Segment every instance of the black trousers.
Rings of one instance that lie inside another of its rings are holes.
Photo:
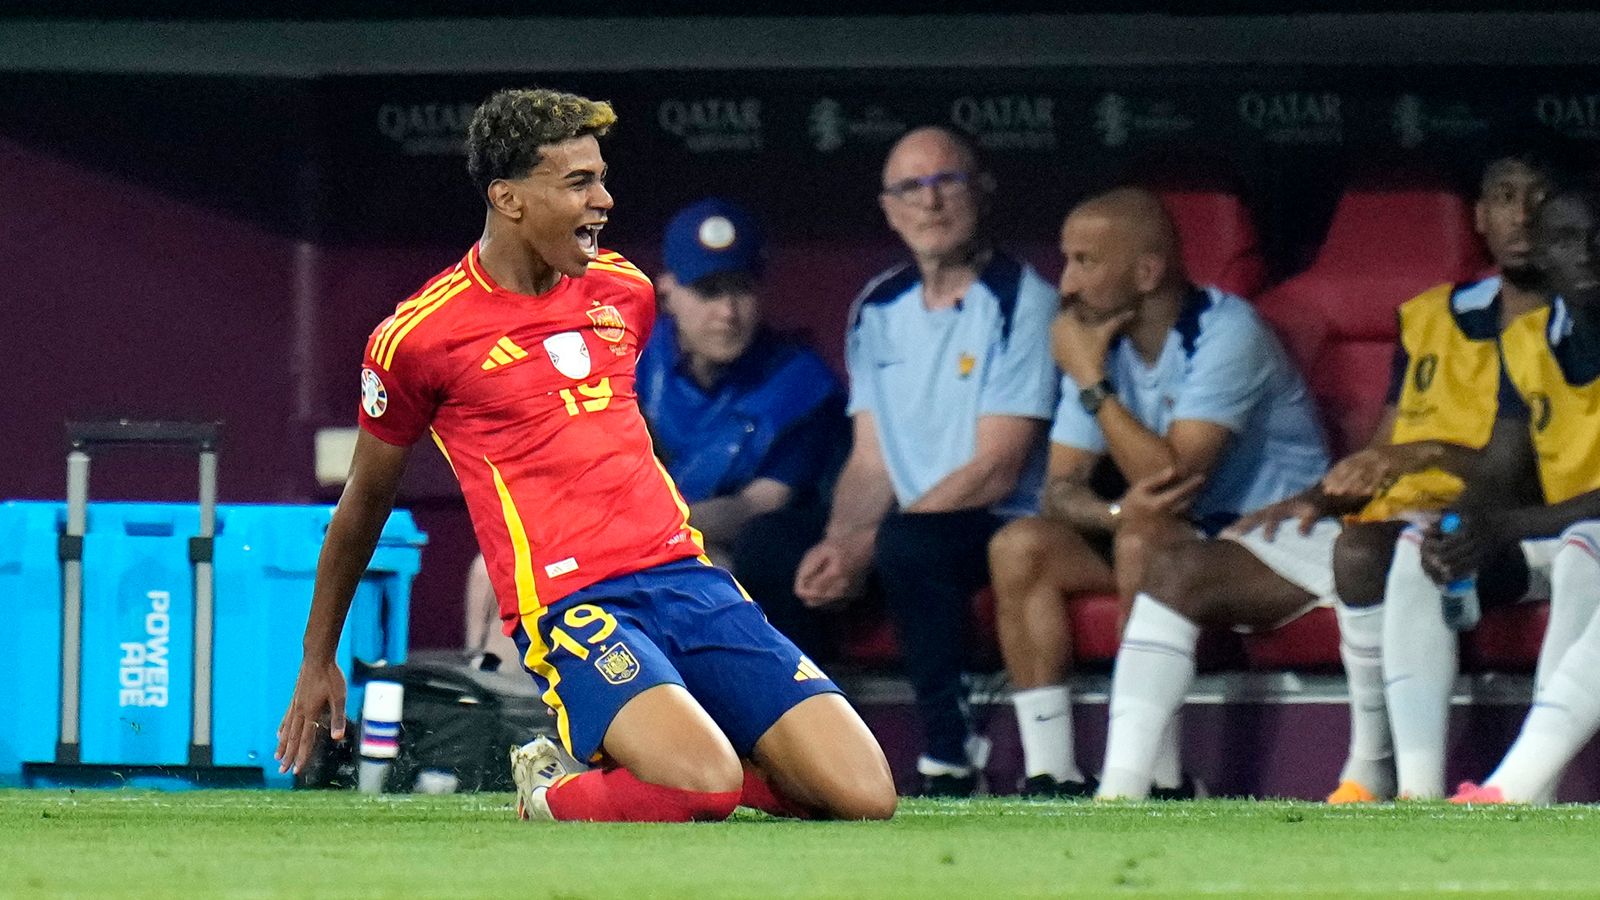
[[[964,706],[962,673],[972,645],[971,596],[988,583],[987,543],[1006,521],[982,509],[939,513],[894,513],[881,524],[874,556],[878,579],[901,647],[903,665],[913,687],[924,732],[926,755],[940,761],[964,766],[967,761],[964,744],[968,729]]]
[[[761,607],[769,622],[815,661],[828,661],[836,655],[825,617],[804,606],[793,592],[795,574],[802,556],[821,538],[827,519],[827,508],[820,503],[779,509],[750,520],[741,531],[732,548],[732,573]]]

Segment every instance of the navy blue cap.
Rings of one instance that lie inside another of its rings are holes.
[[[759,276],[764,260],[764,236],[756,219],[747,209],[725,200],[709,197],[679,211],[668,224],[664,237],[663,258],[665,266],[679,284],[690,285],[708,276],[730,272],[743,272]]]

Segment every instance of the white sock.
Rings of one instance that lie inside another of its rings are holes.
[[[1579,642],[1571,648],[1536,699],[1520,734],[1505,758],[1486,783],[1500,788],[1507,800],[1530,802],[1542,800],[1552,792],[1554,783],[1575,754],[1590,740],[1600,723],[1600,627],[1591,625]]]
[[[1181,705],[1171,716],[1161,736],[1156,757],[1152,766],[1152,783],[1154,787],[1169,788],[1179,788],[1182,783],[1182,775],[1180,753],[1181,727]]]
[[[1072,732],[1072,711],[1069,687],[1065,684],[1015,691],[1012,698],[1019,726],[1026,776],[1049,775],[1057,781],[1084,781],[1083,776],[1075,762]]]
[[[1198,626],[1143,592],[1136,597],[1114,667],[1105,765],[1097,797],[1109,798],[1146,799],[1163,734],[1183,700],[1195,676],[1194,651],[1200,631]]]
[[[1550,802],[1564,768],[1600,727],[1600,615],[1595,614],[1600,605],[1600,549],[1588,538],[1565,541],[1554,562],[1551,574],[1552,600],[1550,623],[1541,653],[1539,683],[1532,709],[1517,740],[1486,784],[1499,787],[1508,801]],[[1590,617],[1582,631],[1573,636],[1572,623],[1584,609]],[[1558,661],[1546,659],[1552,643],[1566,646]]]
[[[1350,743],[1346,762],[1340,776],[1340,781],[1354,781],[1381,798],[1392,796],[1395,787],[1393,742],[1390,733],[1382,665],[1383,605],[1353,608],[1338,602],[1336,610],[1340,631],[1340,654],[1347,676],[1350,699]]]
[[[1382,634],[1382,662],[1393,741],[1399,794],[1412,799],[1433,799],[1444,795],[1444,768],[1450,697],[1458,667],[1457,635],[1443,622],[1441,591],[1421,568],[1419,529],[1407,527],[1397,544],[1386,584]]]
[[[1546,684],[1568,650],[1589,625],[1600,605],[1600,592],[1594,589],[1597,564],[1585,551],[1584,541],[1591,540],[1586,526],[1580,526],[1567,534],[1551,563],[1550,577],[1551,599],[1547,629],[1541,644],[1535,675],[1535,696]]]

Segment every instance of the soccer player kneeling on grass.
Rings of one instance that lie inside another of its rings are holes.
[[[348,481],[321,552],[300,677],[279,733],[278,757],[284,768],[304,766],[324,712],[336,738],[344,729],[345,683],[333,654],[355,587],[390,511],[411,444],[430,433],[459,478],[506,627],[557,722],[561,746],[543,738],[511,753],[521,818],[605,821],[723,820],[740,804],[787,816],[853,819],[888,819],[897,805],[892,779],[879,745],[830,679],[767,622],[731,576],[710,564],[682,499],[653,454],[635,391],[635,364],[654,323],[656,304],[650,280],[618,254],[601,250],[597,239],[613,205],[598,141],[616,120],[611,105],[549,90],[500,91],[477,109],[468,132],[468,171],[487,207],[484,233],[460,261],[436,276],[380,324],[369,340],[362,375],[360,433]]]

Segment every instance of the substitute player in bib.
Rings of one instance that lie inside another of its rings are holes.
[[[1395,776],[1381,665],[1382,617],[1382,574],[1409,511],[1437,509],[1461,492],[1460,476],[1492,432],[1502,392],[1496,335],[1505,322],[1544,303],[1527,257],[1526,211],[1544,190],[1544,176],[1535,164],[1508,156],[1486,166],[1476,211],[1476,226],[1505,277],[1461,285],[1441,285],[1403,304],[1389,406],[1372,445],[1340,462],[1312,489],[1247,515],[1215,541],[1178,544],[1153,565],[1137,599],[1116,664],[1102,796],[1142,798],[1149,788],[1160,735],[1180,707],[1194,675],[1193,652],[1202,626],[1272,629],[1295,619],[1319,604],[1335,604],[1342,632],[1341,655],[1350,679],[1352,728],[1349,756],[1331,802],[1370,801],[1393,794]]]
[[[648,279],[619,255],[599,249],[598,237],[613,204],[598,141],[616,120],[610,105],[544,89],[497,92],[475,111],[468,134],[468,170],[487,207],[484,233],[463,258],[402,304],[370,337],[362,377],[361,430],[350,475],[321,553],[301,672],[280,732],[278,756],[285,767],[304,765],[318,717],[329,712],[335,736],[343,730],[344,680],[332,657],[352,593],[388,514],[411,445],[428,433],[450,461],[462,487],[505,623],[557,723],[562,749],[543,738],[512,752],[521,818],[608,821],[722,820],[741,802],[774,813],[854,819],[887,819],[897,803],[889,771],[878,744],[829,679],[767,623],[731,577],[708,562],[681,497],[654,456],[636,398],[635,365],[655,319],[655,297]],[[601,766],[584,770],[566,755]]]
[[[1536,670],[1534,703],[1516,743],[1484,785],[1463,784],[1452,801],[1460,803],[1545,802],[1553,798],[1559,775],[1600,726],[1600,460],[1600,270],[1600,199],[1591,188],[1558,191],[1539,208],[1534,225],[1535,257],[1557,295],[1549,306],[1516,321],[1502,338],[1506,372],[1530,407],[1528,427],[1497,430],[1484,462],[1461,501],[1463,527],[1452,536],[1441,535],[1435,527],[1403,538],[1390,574],[1388,605],[1417,609],[1418,641],[1427,650],[1439,640],[1440,591],[1432,582],[1446,583],[1471,572],[1481,573],[1518,544],[1540,582],[1548,580],[1550,615]],[[1509,508],[1500,485],[1534,467],[1548,504]],[[1448,703],[1448,685],[1425,700]],[[1454,636],[1446,632],[1447,658],[1453,663]],[[1437,736],[1442,757],[1442,726]]]

